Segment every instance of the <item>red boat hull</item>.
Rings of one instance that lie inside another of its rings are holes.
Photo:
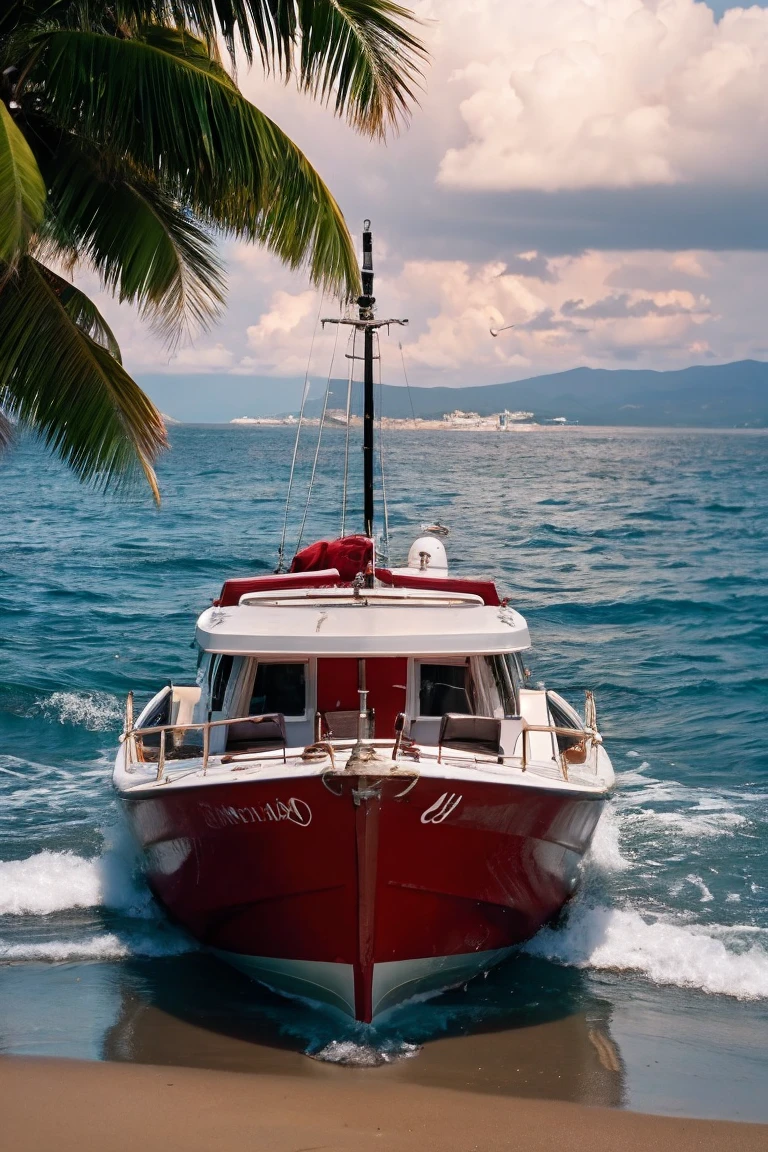
[[[422,778],[403,796],[407,781],[335,776],[326,781],[314,776],[180,788],[140,799],[123,798],[136,836],[143,850],[149,884],[164,906],[192,935],[250,974],[283,990],[324,998],[364,1021],[414,993],[459,982],[499,961],[511,947],[529,938],[560,910],[575,888],[579,861],[588,847],[603,805],[602,798],[485,781]]]

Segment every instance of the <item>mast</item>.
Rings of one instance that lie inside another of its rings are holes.
[[[374,329],[366,322],[373,321],[375,300],[373,293],[372,233],[369,220],[365,220],[363,236],[362,295],[358,298],[359,318],[366,323],[364,330],[364,400],[363,423],[364,505],[364,535],[373,538],[374,498],[374,396],[373,351]]]
[[[396,319],[376,320],[374,315],[372,237],[371,222],[367,218],[363,224],[362,245],[363,258],[361,271],[362,293],[357,300],[358,318],[323,318],[321,322],[324,328],[326,323],[348,325],[363,333],[363,379],[364,399],[363,422],[363,456],[364,534],[373,539],[374,509],[374,418],[375,414],[374,391],[374,335],[378,329],[386,327],[388,331],[391,324],[408,325],[408,319]],[[352,359],[360,359],[353,351]]]

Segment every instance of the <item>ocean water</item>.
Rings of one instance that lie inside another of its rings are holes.
[[[159,465],[163,504],[158,510],[141,493],[119,500],[84,489],[34,444],[24,442],[0,464],[3,505],[0,556],[0,1051],[126,1057],[125,1022],[140,1003],[153,1002],[173,1017],[195,1000],[213,1032],[245,1014],[287,1045],[331,1061],[379,1063],[408,1055],[415,1070],[435,1037],[501,1029],[579,1011],[612,1017],[614,1039],[641,1004],[662,1049],[665,1018],[676,1017],[665,1052],[680,1039],[681,1021],[697,1021],[693,1048],[737,1035],[717,1071],[732,1067],[735,1080],[767,1075],[758,1057],[768,1013],[768,438],[760,434],[568,429],[527,433],[385,433],[384,456],[392,561],[401,560],[421,525],[438,519],[451,529],[446,543],[453,570],[495,577],[530,623],[532,680],[555,688],[580,707],[584,688],[596,691],[599,722],[619,780],[584,868],[582,890],[559,923],[542,931],[510,964],[474,986],[406,1009],[365,1037],[342,1022],[270,996],[196,952],[194,944],[166,921],[142,882],[109,783],[127,690],[143,701],[168,679],[194,678],[193,622],[227,577],[274,570],[294,435],[288,428],[178,427],[171,429],[172,448]],[[303,543],[338,531],[340,517],[342,433],[326,432]],[[636,1018],[621,1057],[636,1070],[620,1102],[675,1111],[647,1055]],[[315,431],[308,431],[299,459],[286,543],[290,557],[303,513]],[[716,1105],[713,1112],[768,1118],[754,1107]],[[359,522],[359,500],[352,501],[347,526]]]

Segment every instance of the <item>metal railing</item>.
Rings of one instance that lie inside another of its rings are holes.
[[[509,762],[520,762],[521,771],[525,772],[531,759],[529,733],[547,733],[557,736],[569,737],[584,743],[588,740],[592,740],[593,746],[603,742],[595,730],[587,727],[581,728],[568,728],[551,725],[531,725],[523,720],[520,734],[522,738],[522,754],[518,756],[513,754],[495,756],[496,760],[505,764]],[[559,753],[560,766],[564,779],[568,781],[567,749]],[[450,749],[450,743],[439,746]],[[489,758],[493,758],[493,753],[488,753]]]
[[[203,737],[201,750],[203,775],[207,772],[210,750],[210,729],[248,722],[258,723],[264,718],[260,715],[255,715],[182,724],[168,724],[137,728],[133,726],[133,693],[129,691],[126,703],[124,730],[119,739],[121,743],[126,745],[126,770],[131,770],[128,763],[139,762],[136,740],[151,735],[160,735],[156,780],[162,779],[167,757],[167,734],[184,733],[188,731],[202,731]],[[498,762],[519,761],[522,772],[526,770],[531,759],[529,733],[543,733],[576,739],[582,742],[591,741],[593,748],[603,742],[595,727],[569,728],[552,725],[532,725],[523,720],[521,729],[522,755],[502,755],[497,757]],[[560,765],[564,778],[568,781],[567,749],[559,753]],[[392,743],[399,748],[403,736],[400,732],[400,742],[395,735]],[[378,745],[388,745],[388,740],[372,741]],[[336,743],[354,743],[348,739]],[[282,744],[284,762],[286,745]]]
[[[258,723],[264,719],[261,715],[254,715],[181,724],[171,723],[138,728],[133,727],[133,695],[131,691],[127,698],[124,730],[119,739],[126,747],[126,770],[129,762],[139,762],[136,740],[151,735],[159,735],[158,767],[156,779],[160,779],[164,771],[167,757],[167,735],[192,731],[202,731],[202,742],[201,751],[203,775],[207,772],[210,750],[210,733],[212,728],[225,727],[246,722]],[[285,759],[285,744],[283,744],[283,759]]]
[[[600,738],[594,729],[585,727],[581,729],[541,725],[529,725],[524,720],[522,730],[522,746],[521,767],[522,771],[526,771],[530,749],[529,732],[549,733],[553,735],[573,738],[586,745],[586,741],[591,739],[594,745],[601,742]],[[565,780],[568,781],[568,772],[567,749],[559,752],[560,766]]]

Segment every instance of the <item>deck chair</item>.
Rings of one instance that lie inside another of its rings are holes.
[[[358,734],[359,710],[341,710],[339,711],[327,711],[322,713],[323,731],[328,738],[340,740],[357,740]],[[373,739],[375,728],[375,709],[367,709],[368,723],[367,739]]]
[[[523,723],[521,717],[509,717],[503,718],[447,713],[441,719],[438,741],[438,762],[440,762],[443,747],[464,751],[496,756],[500,758],[513,755],[516,743],[523,730]]]
[[[226,749],[227,753],[241,752],[258,752],[282,749],[284,763],[286,759],[287,738],[284,714],[273,713],[250,717],[227,726],[227,740]]]

